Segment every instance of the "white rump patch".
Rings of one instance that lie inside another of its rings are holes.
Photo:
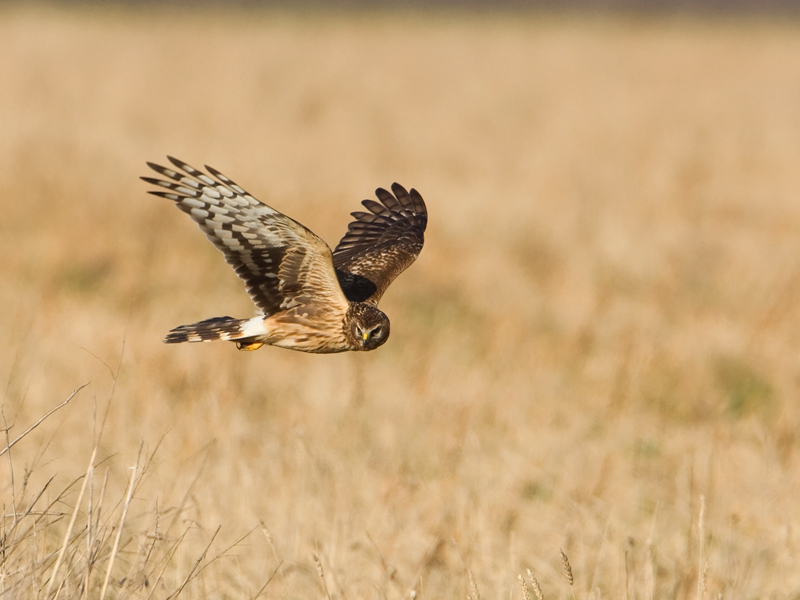
[[[241,326],[240,332],[246,337],[252,337],[266,335],[268,332],[264,324],[264,320],[262,316],[259,316],[246,320]]]

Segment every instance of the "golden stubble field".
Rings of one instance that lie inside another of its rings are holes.
[[[0,598],[255,598],[524,598],[517,576],[532,570],[546,598],[794,598],[800,593],[800,439],[800,23],[441,13],[336,14],[183,10],[76,12],[4,8],[0,13],[0,372],[4,447],[82,384],[90,384],[0,457]],[[167,153],[221,170],[259,198],[296,218],[335,245],[360,199],[395,180],[422,191],[432,217],[420,260],[395,283],[380,305],[393,321],[391,341],[374,353],[315,357],[272,348],[242,354],[231,344],[164,346],[160,338],[172,326],[218,315],[248,316],[253,311],[240,283],[196,227],[167,201],[145,195],[146,159],[162,162]],[[560,548],[570,559],[575,587],[564,576]]]

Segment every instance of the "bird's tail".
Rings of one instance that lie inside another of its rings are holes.
[[[263,317],[256,317],[252,319],[237,319],[227,316],[213,318],[192,324],[182,325],[171,330],[164,339],[164,343],[203,342],[222,340],[237,341],[240,348],[245,349],[255,349],[261,345],[255,338],[266,333],[263,323]]]

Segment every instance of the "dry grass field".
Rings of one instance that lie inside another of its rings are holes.
[[[0,598],[180,598],[391,599],[535,598],[529,568],[547,600],[798,598],[800,587],[800,23],[493,14],[336,14],[175,10],[104,12],[0,9],[0,325],[1,435],[0,471]],[[317,356],[270,348],[244,354],[228,343],[165,346],[160,340],[170,327],[214,316],[253,314],[242,285],[193,223],[168,202],[145,194],[146,160],[163,162],[168,152],[196,165],[214,165],[259,198],[306,224],[333,246],[362,198],[394,180],[421,190],[431,213],[425,248],[416,264],[396,281],[380,305],[392,320],[392,338],[373,353]],[[88,386],[26,434],[26,430],[86,382]],[[572,563],[573,587],[565,576],[560,549]]]

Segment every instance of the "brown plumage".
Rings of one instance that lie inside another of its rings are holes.
[[[301,224],[259,201],[217,170],[206,166],[212,177],[172,157],[167,157],[177,170],[150,163],[146,164],[168,180],[141,177],[147,182],[167,190],[152,190],[148,193],[170,199],[193,219],[243,280],[259,314],[251,319],[218,317],[175,328],[168,333],[164,341],[170,343],[231,340],[242,350],[254,350],[266,344],[307,352],[322,353],[375,349],[388,339],[390,327],[388,318],[376,306],[392,281],[416,259],[423,245],[427,219],[426,205],[416,190],[407,191],[395,182],[391,193],[381,188],[375,191],[380,202],[369,200],[361,202],[368,212],[354,212],[346,234],[332,253],[326,243]]]

